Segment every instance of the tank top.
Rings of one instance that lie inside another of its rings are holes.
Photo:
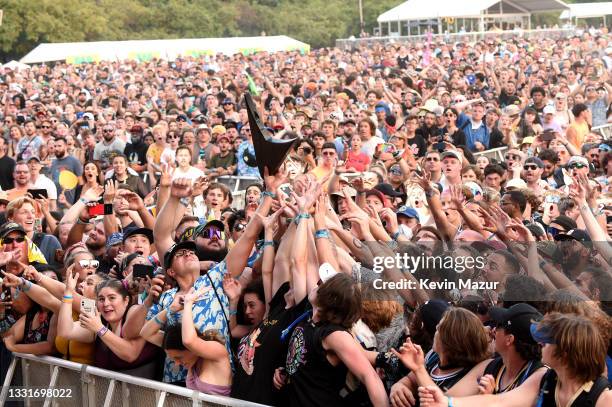
[[[160,348],[150,342],[146,342],[140,354],[136,360],[132,362],[125,361],[114,354],[112,350],[104,343],[100,337],[96,336],[95,343],[94,362],[94,366],[104,369],[120,372],[132,371],[137,368],[156,362],[158,354],[161,350]],[[119,336],[123,339],[123,325],[122,325]]]
[[[217,385],[208,383],[202,381],[199,377],[201,370],[201,365],[202,361],[200,358],[193,367],[189,371],[186,380],[186,387],[192,390],[196,390],[203,393],[208,394],[214,395],[229,396],[231,391],[231,385]]]
[[[584,140],[589,132],[589,127],[587,123],[583,123],[573,122],[568,129],[573,128],[576,132],[576,137],[575,142],[572,143],[576,148],[580,150],[584,141]],[[572,142],[570,141],[568,138],[568,141]]]
[[[494,394],[497,394],[509,391],[519,386],[538,369],[544,365],[538,360],[527,361],[525,364],[512,383],[511,383],[504,388],[500,390],[501,382],[506,370],[501,357],[497,357],[488,364],[485,369],[483,375],[490,374],[495,378],[495,383]]]
[[[55,347],[64,357],[67,360],[83,364],[92,365],[94,362],[95,343],[85,343],[66,339],[58,335],[55,337]],[[78,313],[73,312],[72,315],[73,321],[77,321],[79,316]]]
[[[426,355],[425,362],[425,367],[431,378],[438,387],[444,392],[448,391],[453,386],[458,382],[468,373],[470,369],[464,368],[454,372],[445,374],[434,374],[432,373],[435,369],[439,367],[439,355],[432,350]]]
[[[599,376],[594,382],[590,382],[584,385],[581,389],[582,390],[578,396],[574,398],[571,407],[594,407],[600,395],[608,386],[608,380],[603,376]],[[543,376],[540,386],[540,391],[536,405],[536,407],[557,407],[556,399],[555,398],[557,383],[557,376],[555,371],[551,369]]]
[[[26,319],[24,329],[23,344],[33,344],[46,341],[49,329],[50,321],[52,314],[51,312],[46,312],[44,315],[40,313],[44,311],[39,311],[35,313],[30,313],[26,314]],[[39,321],[39,326],[33,330],[31,327],[32,323],[36,317]]]

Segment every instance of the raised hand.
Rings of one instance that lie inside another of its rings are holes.
[[[184,306],[184,294],[175,294],[173,301],[168,309],[172,312],[179,312],[183,310]]]
[[[303,195],[299,196],[294,192],[292,196],[296,203],[300,213],[308,212],[318,198],[321,193],[322,189],[321,184],[315,181],[311,181],[309,180],[305,191]]]
[[[517,235],[519,241],[526,242],[535,242],[536,240],[532,233],[528,228],[524,226],[520,219],[512,219],[507,223],[507,228],[513,230]]]
[[[0,266],[3,266],[9,263],[13,263],[18,261],[20,259],[21,255],[21,249],[17,248],[17,249],[7,252],[0,252]]]
[[[227,296],[230,301],[238,300],[240,296],[242,291],[242,287],[238,280],[234,279],[229,273],[224,276],[223,283],[223,288]]]
[[[79,275],[78,272],[74,272],[74,268],[75,264],[71,264],[66,271],[66,291],[70,290],[68,291],[74,292],[77,284]]]
[[[108,180],[105,185],[105,187],[103,197],[103,202],[106,204],[112,204],[115,198],[116,193],[118,188],[118,181],[114,180]]]
[[[21,278],[11,273],[7,273],[3,271],[0,271],[0,272],[3,276],[3,278],[2,285],[6,287],[17,287],[21,286],[23,282]]]
[[[192,186],[192,197],[201,196],[209,185],[209,181],[208,177],[204,176],[205,177],[200,177],[196,179]]]
[[[99,200],[99,199],[102,195],[104,191],[104,188],[100,185],[96,185],[96,186],[89,188],[82,196],[84,199],[90,202],[94,202]]]
[[[159,186],[162,187],[170,187],[172,182],[172,177],[174,172],[174,168],[163,162],[160,166],[161,173],[159,182]]]
[[[482,376],[479,380],[478,384],[478,388],[479,394],[492,394],[494,393],[495,385],[495,379],[492,375],[489,374]]]
[[[128,209],[134,211],[144,210],[145,206],[143,199],[137,194],[133,192],[126,191],[121,195],[128,203]]]
[[[465,201],[465,197],[462,191],[460,186],[456,185],[450,185],[449,187],[449,191],[452,205],[454,210],[460,210],[462,207]]]
[[[401,362],[411,371],[416,371],[425,366],[425,360],[423,351],[419,345],[413,344],[409,337],[401,347],[399,353],[396,349],[391,349],[391,352],[398,357]]]
[[[49,201],[47,198],[41,197],[39,198],[37,198],[36,201],[40,206],[42,213],[46,215],[49,214]]]
[[[390,208],[383,208],[379,214],[380,215],[380,219],[386,223],[386,230],[392,233],[396,233],[399,227],[397,219],[397,214]]]
[[[271,176],[267,167],[264,168],[264,181],[266,190],[272,193],[276,194],[278,187],[283,184],[287,182],[287,178],[288,174],[284,166],[279,169],[277,173]]]
[[[178,198],[187,198],[192,196],[192,190],[191,181],[186,178],[179,178],[172,181],[171,186],[171,196]]]

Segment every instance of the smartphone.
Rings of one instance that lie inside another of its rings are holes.
[[[101,203],[88,207],[88,213],[91,219],[92,218],[98,216],[103,216],[105,213],[105,207],[103,203]]]
[[[285,202],[290,203],[293,201],[292,192],[293,194],[293,189],[291,185],[292,184],[286,183],[279,186],[280,191],[284,194],[284,198]]]
[[[388,143],[384,143],[377,145],[376,149],[378,154],[387,153],[393,154],[395,152],[396,148],[394,144]]]
[[[137,264],[133,266],[132,278],[145,278],[145,280],[147,276],[152,279],[154,275],[155,267],[151,265],[150,265]]]
[[[342,174],[342,178],[344,178],[348,181],[347,182],[351,183],[354,179],[359,178],[363,176],[363,173],[359,172],[355,173],[344,173]]]
[[[87,298],[82,298],[81,301],[81,311],[82,313],[86,313],[91,315],[95,314],[96,307],[96,303],[95,300]]]
[[[33,199],[46,198],[48,198],[48,193],[46,189],[28,189],[27,192],[28,193],[32,196]]]

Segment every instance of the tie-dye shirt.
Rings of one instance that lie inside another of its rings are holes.
[[[200,276],[196,281],[194,285],[195,291],[202,287],[210,287],[212,281],[220,299],[221,299],[223,308],[212,290],[206,291],[203,298],[194,303],[193,310],[194,325],[200,334],[209,329],[218,330],[225,338],[226,348],[231,356],[229,330],[224,314],[229,312],[229,301],[223,290],[222,284],[223,278],[227,271],[226,262],[224,261],[215,266],[205,275]],[[187,370],[183,367],[174,363],[172,359],[166,357],[164,368],[164,376],[163,381],[168,383],[181,381],[185,381],[187,376]],[[172,302],[179,288],[175,288],[166,291],[162,294],[158,303],[153,305],[149,310],[146,319],[149,320],[153,318],[164,309],[168,309]],[[172,325],[180,322],[181,314],[178,314],[178,318],[169,313],[167,325]]]

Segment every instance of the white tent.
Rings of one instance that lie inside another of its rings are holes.
[[[451,31],[452,27],[456,30],[460,26],[476,28],[470,31],[484,30],[487,23],[498,23],[506,21],[528,25],[531,14],[539,12],[563,10],[567,9],[567,5],[560,0],[471,0],[467,1],[449,0],[409,0],[380,15],[377,20],[382,33],[383,23],[389,26],[389,33],[403,35],[407,29],[409,35],[412,34],[410,28],[416,26],[431,26],[441,32],[445,29]],[[455,24],[459,19],[470,24]],[[393,30],[392,24],[396,24],[397,31]]]
[[[603,2],[599,3],[588,3],[570,4],[568,5],[569,9],[562,12],[559,19],[566,20],[570,20],[578,18],[584,19],[585,18],[603,18],[605,25],[606,15],[612,15],[612,2]]]
[[[212,55],[219,53],[230,55],[237,53],[248,54],[259,51],[273,52],[295,50],[302,52],[308,52],[311,47],[307,44],[286,36],[263,36],[256,37],[215,38],[195,39],[153,40],[89,42],[71,43],[47,43],[39,45],[21,59],[21,63],[39,63],[53,61],[66,61],[70,63],[77,63],[116,60],[134,60],[145,61],[154,58],[173,60],[181,56],[191,56]]]
[[[18,61],[13,60],[3,65],[2,64],[2,68],[6,68],[10,69],[14,71],[19,70],[25,70],[30,69],[30,66],[23,63],[18,62]]]

